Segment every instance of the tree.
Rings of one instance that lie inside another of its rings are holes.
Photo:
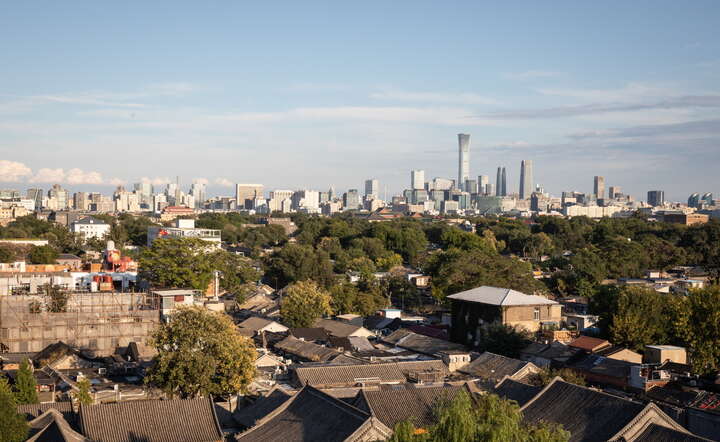
[[[278,288],[294,282],[312,279],[324,287],[329,288],[334,284],[335,280],[332,263],[330,261],[328,253],[323,250],[316,250],[311,246],[307,245],[289,244],[276,253],[268,260],[266,275],[269,281],[275,282]]]
[[[513,401],[503,399],[494,394],[487,394],[471,397],[466,391],[459,391],[452,400],[441,400],[435,406],[436,424],[426,429],[417,429],[409,422],[400,423],[395,428],[397,432],[390,440],[400,442],[495,442],[516,441],[539,442],[561,442],[569,440],[570,434],[559,425],[553,424],[527,425],[522,422],[522,415],[517,404]]]
[[[20,442],[25,441],[29,430],[25,418],[17,413],[17,403],[5,376],[0,376],[0,442]]]
[[[31,264],[53,264],[56,262],[58,255],[57,251],[52,247],[48,245],[38,246],[33,248],[28,255],[28,259]]]
[[[91,393],[91,385],[90,381],[87,377],[83,377],[77,381],[77,385],[78,389],[77,392],[74,392],[74,396],[77,402],[82,405],[91,405],[95,402]]]
[[[210,312],[199,307],[186,307],[178,310],[172,317],[171,321],[160,326],[153,335],[153,344],[158,352],[146,378],[146,382],[155,385],[171,396],[178,396],[184,398],[208,395],[226,395],[245,391],[255,375],[254,363],[257,356],[254,346],[250,339],[241,336],[235,331],[235,326],[229,317],[223,313]]]
[[[569,368],[556,369],[548,368],[542,368],[540,371],[531,375],[529,380],[532,385],[543,387],[549,384],[554,378],[559,376],[566,382],[582,386],[586,386],[586,381],[583,376]]]
[[[673,330],[678,339],[689,347],[694,372],[702,374],[716,373],[720,368],[720,286],[713,286],[702,289],[692,290],[687,297],[676,298],[673,305],[674,311]]]
[[[293,284],[287,289],[287,293],[282,300],[280,311],[284,323],[290,327],[310,327],[321,317],[332,314],[331,301],[330,295],[313,281],[300,281]]]
[[[516,330],[513,326],[497,323],[493,323],[481,328],[478,338],[480,350],[502,355],[513,358],[518,358],[521,350],[528,346],[531,342],[529,333],[520,330]]]
[[[39,402],[37,392],[36,382],[29,360],[26,358],[22,361],[16,377],[15,388],[16,391],[15,396],[18,404],[33,404]]]
[[[206,241],[196,238],[162,238],[154,241],[151,247],[145,249],[140,258],[139,264],[141,277],[157,287],[180,288],[190,288],[204,291],[208,286],[212,278],[215,268],[211,246]]]
[[[671,328],[672,322],[668,320],[672,314],[668,309],[669,305],[669,299],[675,295],[662,295],[650,289],[636,288],[631,287],[621,291],[617,299],[616,309],[611,321],[609,328],[611,340],[616,344],[626,346],[635,350],[641,350],[647,345],[652,344],[665,343],[670,339],[672,332]]]
[[[59,313],[66,312],[69,295],[64,289],[59,286],[50,284],[49,283],[40,287],[40,292],[44,295],[44,299],[47,311],[54,313]]]

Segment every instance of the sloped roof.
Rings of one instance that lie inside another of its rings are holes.
[[[307,341],[328,341],[328,335],[324,328],[317,327],[313,327],[311,328],[291,328],[289,331],[291,335],[299,339],[303,339]]]
[[[199,398],[197,399],[171,400],[145,400],[93,405],[80,407],[79,418],[80,429],[86,436],[96,442],[153,441],[153,442],[222,441],[224,437],[218,423],[211,398]]]
[[[63,414],[56,409],[50,408],[28,423],[31,437],[27,441],[40,442],[58,442],[62,441],[71,442],[91,442],[91,441],[73,429],[69,423],[63,418]]]
[[[240,424],[247,428],[254,426],[258,421],[266,416],[292,397],[290,393],[278,387],[275,387],[264,395],[258,398],[251,404],[245,407],[236,409],[232,417]]]
[[[318,386],[352,386],[358,384],[359,380],[376,378],[381,382],[405,382],[410,373],[432,372],[445,377],[448,373],[448,369],[441,360],[430,360],[426,361],[417,361],[382,363],[375,364],[339,365],[304,367],[294,368],[297,379],[301,385],[308,384]]]
[[[360,336],[349,336],[347,337],[330,337],[329,340],[330,344],[335,348],[342,348],[346,351],[356,351],[360,352],[365,351],[372,351],[376,349],[369,341],[366,337]]]
[[[305,341],[298,339],[293,336],[287,336],[285,339],[275,344],[275,348],[300,357],[309,361],[319,362],[322,361],[326,361],[340,354],[336,349],[329,348],[310,342]]]
[[[376,391],[362,390],[358,395],[355,401],[355,405],[362,410],[367,412],[376,417],[384,424],[391,429],[398,423],[409,419],[417,428],[426,428],[436,423],[434,408],[437,403],[444,400],[452,400],[464,386],[449,386],[421,388],[398,386],[395,388],[384,388]]]
[[[74,224],[82,224],[89,225],[87,224],[104,225],[110,225],[105,222],[105,221],[92,217],[87,216],[89,217],[84,217],[74,221]]]
[[[582,335],[567,344],[568,346],[585,350],[591,352],[597,349],[607,348],[611,346],[610,342],[606,340],[589,336]]]
[[[532,363],[507,357],[489,352],[484,352],[469,364],[457,369],[461,372],[482,378],[497,381],[501,380],[503,377],[508,376],[512,377],[526,367],[536,368]]]
[[[345,337],[355,333],[359,331],[364,330],[370,335],[370,332],[360,326],[354,325],[339,321],[328,319],[320,319],[315,322],[314,327],[320,327],[326,330],[330,335],[338,337]]]
[[[643,404],[618,397],[598,391],[568,383],[557,378],[521,408],[526,423],[537,424],[543,421],[561,424],[565,430],[571,433],[570,441],[608,441],[641,413],[645,407]]]
[[[542,387],[528,384],[514,380],[508,377],[505,377],[493,388],[493,392],[502,398],[516,401],[521,407],[538,394],[542,389]]]
[[[528,295],[512,289],[487,286],[482,286],[447,296],[449,299],[480,303],[499,306],[543,305],[554,305],[558,303],[544,297],[535,295]]]
[[[61,413],[66,422],[68,422],[73,428],[77,428],[76,425],[77,422],[76,415],[72,407],[72,403],[68,401],[62,402],[43,403],[35,404],[23,404],[17,406],[17,412],[25,417],[29,421],[34,419],[51,409],[53,409]]]
[[[429,355],[435,355],[440,352],[455,351],[467,351],[466,347],[460,344],[454,343],[441,339],[419,334],[407,329],[400,329],[381,339],[384,341],[402,348]]]
[[[263,419],[258,422],[256,426],[236,437],[237,441],[281,441],[285,442],[304,441],[345,441],[357,431],[369,425],[373,425],[389,436],[391,430],[375,420],[367,413],[341,400],[337,399],[310,386],[305,386],[302,390]]]
[[[653,423],[649,425],[643,432],[634,439],[634,442],[706,442],[710,440],[677,430]]]
[[[240,327],[255,330],[253,331],[258,331],[267,326],[275,322],[271,320],[259,317],[254,316],[247,319],[238,324]]]

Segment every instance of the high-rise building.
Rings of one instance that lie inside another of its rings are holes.
[[[459,157],[457,186],[462,190],[466,190],[464,187],[465,183],[470,177],[470,134],[458,134],[458,141]]]
[[[605,189],[605,181],[603,176],[595,176],[594,179],[594,186],[593,195],[594,193],[596,199],[604,199]]]
[[[379,181],[376,179],[369,179],[365,181],[365,196],[371,196],[376,199],[379,198]]]
[[[498,166],[496,179],[495,192],[496,196],[502,196],[502,172],[503,168]]]
[[[263,196],[264,188],[262,184],[236,184],[236,191],[235,195],[237,208],[251,209],[252,207],[253,201]]]
[[[531,160],[522,160],[521,163],[520,186],[519,195],[520,199],[529,199],[533,191],[533,164]]]
[[[466,179],[465,182],[464,187],[465,191],[469,193],[474,194],[478,193],[478,189],[477,182],[476,180]]]
[[[73,194],[73,205],[74,209],[78,210],[85,211],[89,210],[90,200],[86,192],[77,192]]]
[[[492,183],[488,183],[487,185],[486,183],[484,190],[484,194],[488,196],[491,196],[495,194],[495,187]]]
[[[712,193],[709,192],[704,194],[703,195],[700,199],[700,203],[709,206],[714,205],[713,197]]]
[[[349,189],[343,196],[343,202],[344,210],[357,210],[360,206],[360,198],[357,189]]]
[[[622,194],[622,190],[620,186],[609,186],[608,198],[610,199],[614,199],[618,197],[618,196]]]
[[[502,166],[502,191],[501,195],[503,196],[507,196],[508,195],[507,190],[507,179],[506,168]]]
[[[27,189],[26,196],[29,200],[30,199],[34,200],[35,204],[35,210],[39,210],[42,206],[43,194],[43,190],[39,188],[31,188]]]
[[[191,186],[190,193],[193,197],[194,206],[197,208],[202,208],[204,203],[206,200],[206,184],[202,182],[195,180]]]
[[[411,170],[411,190],[417,190],[424,189],[425,185],[425,170]]]
[[[477,181],[478,189],[478,193],[486,193],[486,189],[488,184],[490,184],[489,180],[489,176],[485,175],[479,175]]]
[[[660,190],[651,190],[653,191],[648,191],[647,196],[647,203],[652,206],[655,207],[664,205],[665,200],[664,199],[664,191]]]
[[[152,202],[153,187],[151,183],[145,182],[141,182],[139,183],[134,183],[133,187],[134,191],[138,194],[140,199],[140,203],[149,207],[151,206]]]
[[[291,198],[292,204],[292,209],[300,211],[306,211],[310,213],[316,213],[319,209],[319,192],[311,190],[301,190],[294,192]]]
[[[48,192],[48,204],[50,209],[57,210],[64,210],[68,208],[70,203],[69,192],[61,187],[59,184],[54,184]]]

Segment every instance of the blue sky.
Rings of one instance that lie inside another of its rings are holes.
[[[535,160],[535,180],[557,195],[564,190],[592,191],[592,175],[605,175],[607,185],[617,185],[642,199],[648,189],[664,189],[668,197],[682,201],[692,192],[720,192],[720,71],[720,1],[627,1],[623,2],[476,2],[158,2],[5,2],[0,13],[0,187],[44,186],[59,181],[72,190],[101,189],[145,179],[160,183],[179,174],[185,184],[196,178],[207,179],[212,194],[232,194],[231,182],[263,182],[267,188],[361,188],[363,179],[377,177],[392,195],[408,185],[410,168],[426,169],[426,177],[457,175],[457,132],[471,133],[471,174],[493,175],[497,165],[507,165],[511,190],[517,190],[520,159]]]

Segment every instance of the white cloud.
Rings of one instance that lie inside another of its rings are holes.
[[[219,186],[226,187],[233,187],[234,183],[230,180],[225,178],[216,178],[214,181],[215,184]]]
[[[24,164],[19,162],[4,160],[0,160],[0,182],[20,182],[23,178],[32,174],[32,170]]]
[[[30,178],[29,182],[34,183],[65,183],[65,171],[61,168],[54,169],[50,168],[41,168]]]
[[[538,89],[537,92],[543,95],[564,97],[590,101],[613,102],[630,102],[642,99],[655,98],[661,98],[678,95],[678,91],[665,86],[641,83],[629,83],[620,88],[608,89],[588,89],[544,88]]]
[[[194,178],[193,181],[193,183],[208,185],[209,181],[208,179],[204,178]]]
[[[171,178],[165,177],[157,177],[151,178],[147,177],[143,177],[139,180],[144,183],[148,183],[154,185],[163,185],[172,182]]]
[[[556,71],[540,70],[528,70],[528,71],[513,73],[509,73],[505,75],[506,78],[522,80],[537,78],[546,78],[557,77],[565,75],[565,73]]]
[[[103,180],[101,175],[99,172],[89,171],[91,172],[86,172],[78,168],[73,168],[68,171],[65,175],[65,181],[69,184],[102,184]]]
[[[114,186],[122,186],[128,183],[126,182],[128,181],[118,178],[113,178],[109,180],[108,181],[107,183]]]
[[[493,98],[483,96],[473,93],[454,93],[432,92],[414,92],[395,90],[387,90],[373,93],[369,96],[374,99],[383,100],[414,102],[443,103],[464,104],[475,104],[488,105],[499,104],[499,101]]]

